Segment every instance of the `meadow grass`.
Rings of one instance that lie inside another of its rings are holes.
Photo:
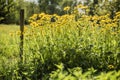
[[[2,76],[6,74],[10,71],[10,68],[15,66],[17,62],[18,54],[19,56],[18,51],[19,53],[18,49],[19,43],[16,42],[16,41],[18,37],[16,37],[14,36],[13,38],[13,33],[19,30],[19,26],[17,25],[12,25],[0,24],[0,58],[1,56],[0,61],[0,76]]]

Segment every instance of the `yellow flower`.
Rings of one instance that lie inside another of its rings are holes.
[[[120,14],[120,10],[119,12],[114,13],[117,15],[119,15]]]
[[[28,30],[28,27],[26,26],[24,26],[24,31]]]
[[[108,65],[109,70],[110,69],[114,69],[114,66],[112,65]]]
[[[84,6],[81,4],[76,7],[78,8],[87,9],[88,7],[89,6]]]
[[[70,7],[68,6],[64,8],[64,11],[66,11],[70,10]]]
[[[16,31],[16,34],[19,35],[21,34],[21,31]]]
[[[15,34],[12,32],[10,32],[9,35],[12,36]]]
[[[81,3],[80,5],[77,5],[77,8],[81,8],[82,7]]]
[[[39,14],[39,16],[40,18],[44,16],[45,14],[46,13],[43,13]]]

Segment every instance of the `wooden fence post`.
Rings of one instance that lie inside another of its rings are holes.
[[[23,46],[24,34],[23,35],[24,29],[24,9],[21,9],[20,12],[20,33],[21,31],[20,38],[20,58],[23,63],[23,48],[24,50]]]

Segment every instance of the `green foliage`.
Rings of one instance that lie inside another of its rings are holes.
[[[14,15],[14,1],[12,0],[7,0],[9,1],[5,0],[0,0],[0,23],[13,23],[14,21],[15,16]]]
[[[40,12],[44,12],[49,14],[53,14],[57,12],[58,10],[59,12],[59,8],[58,5],[61,0],[38,0],[40,11]],[[57,7],[58,7],[58,8],[57,9]]]
[[[63,9],[64,7],[69,6],[73,8],[75,6],[76,2],[77,1],[69,0],[38,0],[39,5],[40,9],[40,12],[43,12],[49,14],[56,14],[61,15],[65,14],[64,10]]]
[[[50,74],[50,80],[119,80],[120,78],[120,71],[110,71],[106,73],[106,72],[97,73],[96,75],[96,70],[92,69],[94,68],[90,68],[85,72],[84,73],[80,67],[76,67],[72,69],[64,70],[64,66],[61,64],[56,66],[59,68],[55,71],[52,71]]]
[[[39,9],[37,4],[33,2],[25,2],[25,16],[26,22],[29,18],[29,17],[33,15],[34,14],[35,14],[39,13]]]
[[[15,23],[19,24],[19,21],[20,9],[24,9],[25,11],[25,23],[28,23],[28,18],[34,14],[39,12],[39,9],[37,4],[33,2],[30,2],[22,0],[0,0],[0,23],[5,23],[10,24],[11,23]]]
[[[39,9],[37,4],[33,2],[30,2],[22,0],[16,0],[15,3],[15,11],[16,9],[14,16],[15,14],[15,21],[18,25],[19,23],[19,19],[20,15],[19,17],[20,13],[20,9],[24,9],[25,11],[24,16],[25,14],[25,24],[28,24],[28,21],[29,17],[33,15],[34,14],[39,12]]]
[[[86,4],[88,5],[89,4],[90,11],[89,14],[92,15],[97,15],[95,14],[100,15],[111,14],[111,18],[113,18],[115,16],[115,12],[116,12],[120,11],[120,9],[119,5],[120,7],[119,2],[120,4],[119,0],[107,0],[103,1],[105,0],[98,0],[100,1],[97,0],[92,1],[94,2],[90,1]]]

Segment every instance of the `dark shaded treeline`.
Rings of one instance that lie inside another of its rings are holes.
[[[11,24],[9,23],[14,23],[19,24],[19,13],[20,9],[25,9],[25,22],[27,25],[29,17],[36,13],[41,13],[43,12],[49,14],[56,14],[61,15],[65,14],[65,11],[63,9],[64,7],[69,6],[71,7],[70,12],[73,10],[76,5],[80,4],[87,5],[89,10],[88,15],[104,15],[109,13],[111,16],[111,18],[113,18],[115,14],[115,12],[116,12],[120,11],[120,1],[118,0],[92,0],[94,1],[90,0],[84,0],[84,4],[82,1],[82,0],[79,2],[76,0],[38,0],[38,3],[25,1],[26,0],[0,0],[0,24],[2,23]]]

